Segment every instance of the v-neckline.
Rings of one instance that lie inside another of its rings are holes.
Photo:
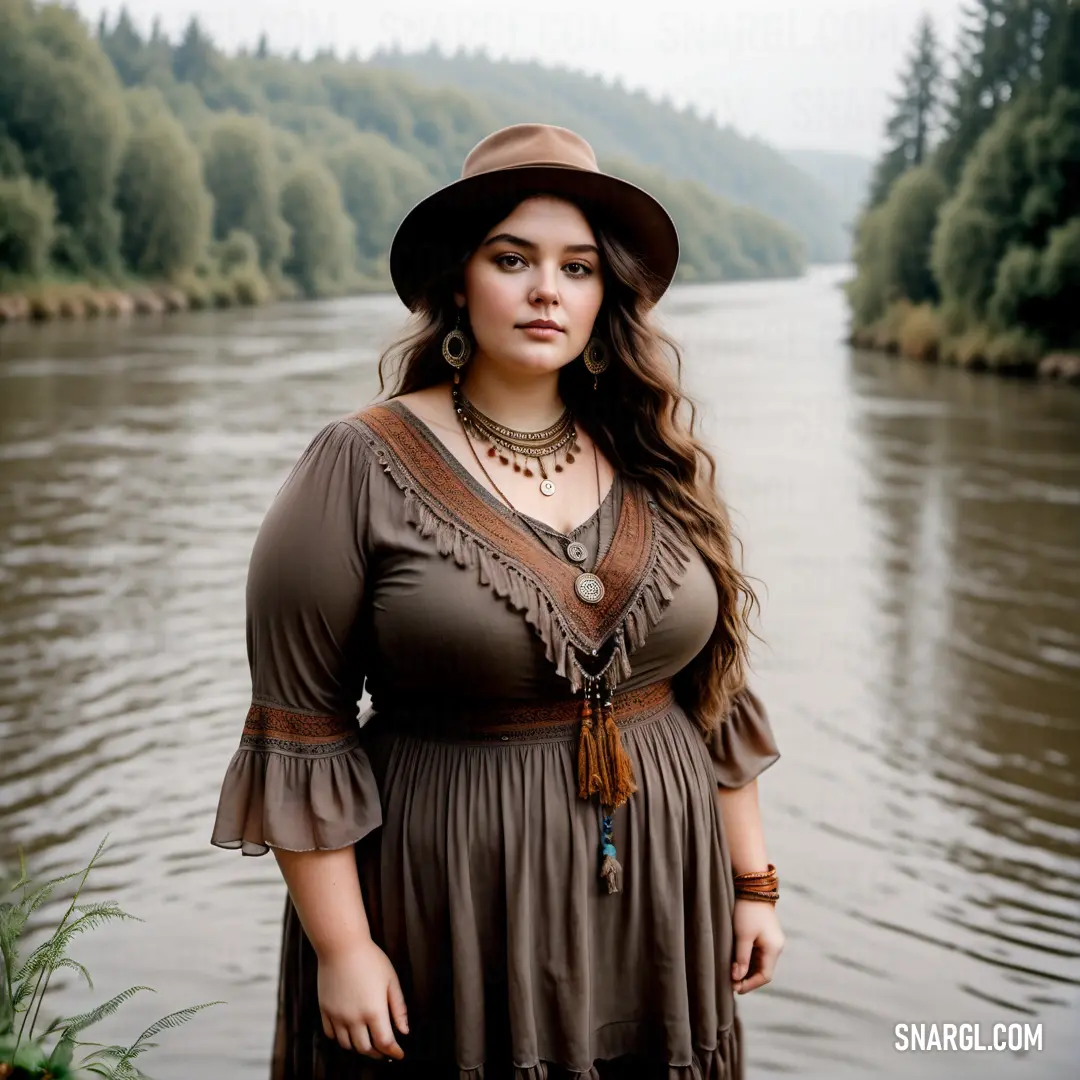
[[[583,521],[565,533],[547,522],[509,507],[494,493],[481,483],[435,432],[428,423],[406,404],[393,397],[382,404],[396,408],[406,421],[422,434],[450,467],[463,479],[473,493],[484,499],[490,506],[517,523],[518,518],[523,518],[554,536],[565,541],[571,540],[589,527],[595,520],[598,524],[603,511],[612,499],[619,479],[617,472],[613,472],[612,479],[597,508]]]
[[[532,588],[545,598],[534,610],[528,606],[527,593],[516,593],[516,605],[529,610],[541,636],[550,629],[553,610],[558,611],[562,626],[580,653],[594,655],[620,626],[632,639],[653,621],[645,612],[643,624],[625,628],[622,623],[650,588],[654,604],[662,608],[666,595],[655,596],[660,572],[673,581],[678,554],[665,550],[663,570],[659,566],[659,528],[649,497],[636,484],[622,482],[619,510],[610,541],[594,572],[604,582],[605,592],[597,603],[584,602],[574,587],[581,570],[556,554],[518,517],[475,481],[454,455],[445,456],[438,442],[426,433],[427,425],[406,406],[393,400],[372,406],[350,419],[383,443],[382,463],[406,495],[406,515],[423,533],[434,537],[440,554],[454,557],[462,566],[478,559],[482,580],[502,596],[515,596],[515,585],[507,570],[525,575]],[[437,522],[455,523],[445,530]]]

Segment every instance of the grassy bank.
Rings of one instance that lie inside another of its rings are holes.
[[[1038,338],[1016,330],[996,334],[984,326],[961,326],[940,309],[929,304],[913,304],[907,301],[898,301],[889,306],[884,316],[870,325],[853,329],[849,340],[852,345],[930,363],[937,363],[1007,376],[1027,378],[1044,378],[1080,385],[1080,353],[1047,351]]]
[[[132,281],[118,284],[57,279],[39,280],[0,279],[0,323],[125,317],[135,315],[160,315],[178,312],[259,306],[277,301],[300,298],[303,294],[295,284],[287,278],[271,281],[256,268],[244,265],[227,274],[201,275],[191,271],[170,282]],[[390,290],[390,281],[354,277],[341,295],[359,295]]]

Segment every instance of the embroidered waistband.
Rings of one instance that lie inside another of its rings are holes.
[[[407,732],[456,740],[490,742],[514,742],[577,737],[581,721],[582,698],[576,697],[543,702],[477,702],[467,707],[434,704],[424,707],[396,706],[389,710],[375,708],[378,716],[393,711],[393,727]],[[671,680],[666,679],[643,687],[615,692],[612,700],[617,726],[631,726],[658,715],[675,704]]]

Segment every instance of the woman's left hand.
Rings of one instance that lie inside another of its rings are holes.
[[[733,913],[734,951],[732,977],[735,993],[744,994],[771,982],[776,962],[786,942],[772,903],[756,900],[736,899]]]

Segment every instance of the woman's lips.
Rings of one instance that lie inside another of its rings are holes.
[[[522,326],[517,328],[531,336],[540,340],[546,340],[554,338],[562,334],[562,330],[550,327],[528,326]]]

